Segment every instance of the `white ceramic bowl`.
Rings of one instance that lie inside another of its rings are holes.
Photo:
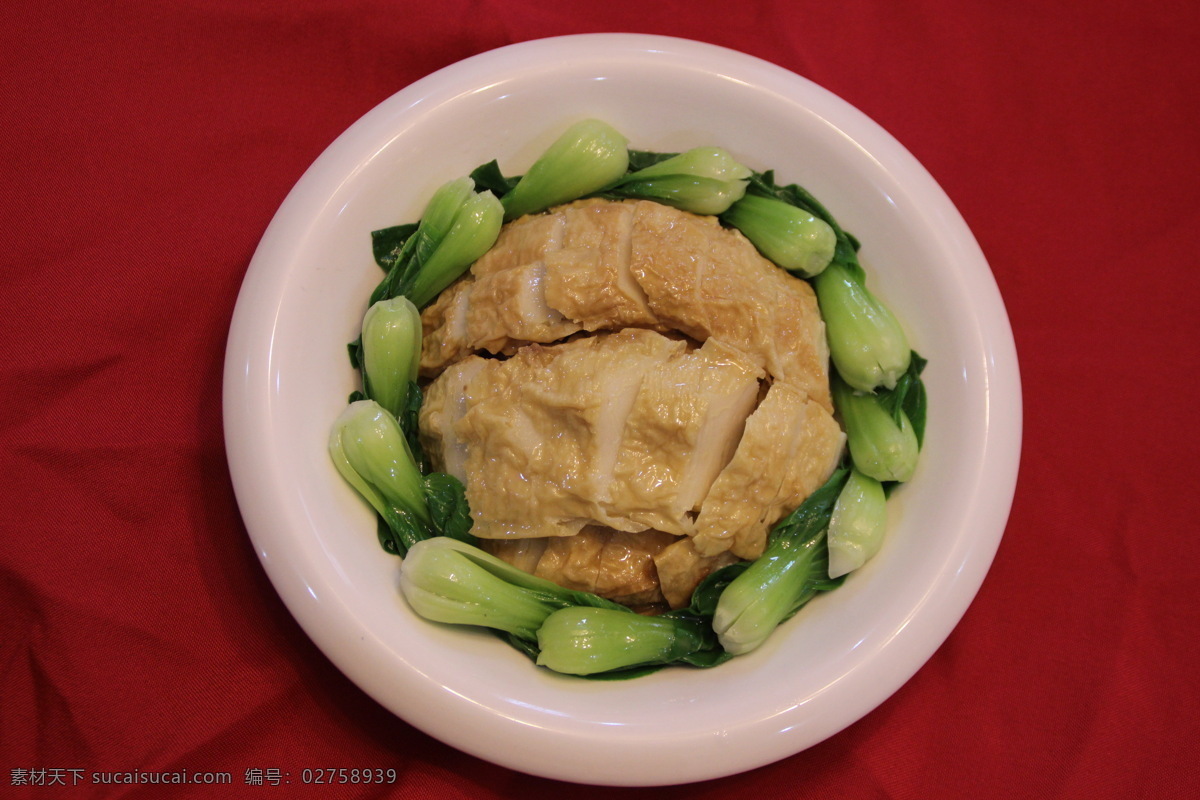
[[[970,231],[949,199],[916,160],[886,132],[845,102],[799,76],[744,54],[681,39],[602,33],[527,42],[469,58],[407,87],[377,107],[338,138],[300,180],[270,225],[252,261],[238,302],[228,345],[224,393],[227,450],[239,504],[262,564],[291,612],[328,657],[367,693],[411,724],[454,747],[514,770],[579,783],[642,785],[685,783],[737,773],[802,751],[867,714],[905,682],[939,647],[973,599],[992,560],[1005,525],[1015,484],[1021,427],[1019,379],[1012,335],[993,277]],[[835,592],[817,598],[753,653],[711,670],[670,669],[630,682],[594,682],[549,674],[489,634],[434,625],[413,615],[397,590],[398,561],[379,549],[371,513],[331,467],[326,452],[328,430],[356,383],[344,346],[355,337],[368,295],[381,275],[371,259],[369,231],[417,218],[434,188],[495,157],[508,173],[523,171],[569,122],[588,116],[608,120],[639,149],[678,150],[701,145],[722,145],[749,166],[807,186],[861,242],[872,286],[905,321],[914,347],[929,359],[930,424],[918,474],[890,501],[891,527],[882,553]]]

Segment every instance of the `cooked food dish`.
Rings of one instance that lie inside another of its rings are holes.
[[[885,483],[906,482],[913,474],[925,423],[924,360],[911,351],[899,322],[867,288],[857,241],[800,185],[778,186],[770,172],[756,174],[719,147],[699,147],[677,155],[630,150],[622,134],[597,119],[571,125],[520,178],[507,178],[492,161],[436,190],[419,222],[373,232],[375,257],[387,275],[374,291],[350,357],[364,381],[330,431],[329,451],[337,470],[378,513],[380,544],[403,560],[399,587],[415,612],[432,621],[489,627],[548,669],[578,675],[619,672],[626,677],[674,663],[709,668],[759,647],[776,627],[878,552],[887,523]]]
[[[832,415],[825,330],[812,287],[766,260],[742,234],[718,221],[653,202],[588,199],[517,219],[504,227],[495,245],[421,314],[424,331],[420,371],[429,380],[420,417],[421,441],[435,468],[461,479],[473,520],[471,531],[484,549],[537,576],[632,605],[686,606],[698,582],[719,566],[761,556],[769,528],[827,480],[841,459],[845,437]]]

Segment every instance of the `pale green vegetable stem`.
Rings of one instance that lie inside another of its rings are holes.
[[[537,635],[540,652],[536,663],[558,672],[577,675],[587,675],[643,665],[667,663],[704,647],[702,624],[695,621],[668,617],[655,617],[607,609],[575,606],[559,610],[547,617]]]
[[[744,654],[758,648],[782,622],[794,613],[799,604],[806,600],[805,585],[809,576],[809,566],[824,546],[823,538],[818,544],[794,551],[769,551],[754,562],[722,593],[711,624],[723,648],[734,656]]]
[[[616,193],[624,197],[635,197],[649,199],[693,213],[705,215],[717,215],[724,212],[744,195],[751,171],[721,148],[703,147],[689,150],[632,173],[621,180],[616,188]]]
[[[422,263],[428,260],[450,231],[459,213],[474,193],[474,182],[471,178],[464,176],[444,184],[438,188],[428,202],[420,219],[417,234],[417,243],[415,257]]]
[[[458,541],[442,537],[420,542],[410,548],[402,564],[400,588],[413,609],[424,618],[444,623],[482,626],[504,631],[527,640],[533,640],[546,617],[562,605],[541,594],[509,582],[490,571],[479,559],[470,557],[457,547],[448,547],[444,543]]]
[[[902,328],[890,310],[867,289],[860,277],[842,263],[832,263],[813,280],[821,312],[825,322],[831,358],[842,378],[854,389],[867,392],[881,386],[891,389],[907,370],[911,359],[911,351]]]
[[[407,297],[399,297],[374,303],[365,314],[362,325],[362,364],[366,394],[378,402],[391,414],[398,417],[405,403],[410,383],[417,378],[421,346],[422,326],[419,311]]]
[[[895,415],[881,404],[879,395],[856,392],[835,376],[831,376],[834,404],[843,421],[850,455],[855,467],[864,474],[879,481],[909,481],[915,470],[919,453],[918,440],[907,416],[901,409]]]
[[[489,190],[478,194],[471,194],[462,201],[448,229],[427,258],[423,259],[420,269],[406,294],[417,308],[424,307],[492,247],[498,237],[503,221],[503,207]]]
[[[838,469],[796,509],[773,527],[764,553],[728,584],[719,596],[711,625],[725,651],[734,655],[744,654],[760,646],[783,620],[787,619],[819,591],[829,589],[827,557],[827,529],[831,513],[846,478],[846,470]]]
[[[877,554],[882,545],[887,523],[886,497],[881,483],[853,468],[848,480],[838,497],[827,533],[829,556],[829,578],[835,578],[859,568]]]
[[[381,514],[386,515],[394,508],[407,512],[425,523],[430,521],[421,474],[416,465],[396,418],[374,400],[361,400],[350,404],[334,423],[329,444],[331,457],[340,473]]]
[[[592,118],[574,124],[563,133],[530,168],[514,187],[502,200],[507,221],[594,193],[615,183],[628,169],[628,154],[627,139],[606,123]]]
[[[816,276],[826,269],[833,257],[837,241],[836,234],[831,226],[823,220],[804,210],[783,201],[756,195],[747,195],[733,205],[722,217],[723,221],[737,228],[770,260],[787,270],[805,278]]]

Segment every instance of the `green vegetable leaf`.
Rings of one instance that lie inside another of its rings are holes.
[[[512,647],[527,656],[531,661],[535,662],[540,652],[535,640],[530,640],[502,630],[496,629],[490,629],[500,638]]]
[[[470,173],[470,178],[475,181],[476,192],[491,191],[495,197],[500,198],[507,194],[519,183],[521,176],[505,177],[501,171],[495,159],[478,167]]]
[[[928,361],[913,350],[908,370],[901,376],[893,390],[879,392],[881,404],[889,410],[898,425],[901,421],[901,413],[906,415],[917,437],[918,445],[922,445],[927,416],[927,394],[921,375]]]
[[[422,474],[428,473],[429,469],[428,460],[420,443],[419,428],[419,416],[423,400],[422,388],[413,380],[409,384],[404,406],[397,418],[414,461]]]
[[[790,184],[782,187],[775,183],[773,169],[760,173],[752,173],[746,194],[779,199],[804,210],[823,220],[832,227],[837,238],[833,259],[833,263],[840,263],[845,265],[860,278],[864,275],[856,253],[860,246],[858,240],[842,228],[830,212],[809,192],[798,184]]]
[[[684,612],[689,614],[711,618],[715,611],[720,595],[729,584],[749,566],[751,562],[743,561],[727,565],[711,573],[703,579],[693,592],[691,603]]]
[[[615,196],[650,200],[701,215],[716,215],[727,211],[732,204],[743,198],[751,170],[735,160],[726,150],[714,147],[697,147],[637,170],[627,172],[604,192]]]
[[[408,240],[418,228],[417,222],[389,227],[371,232],[373,256],[376,262],[386,273],[392,268]]]
[[[397,539],[391,528],[381,515],[376,514],[377,532],[377,537],[382,548],[391,555],[400,556],[404,554],[397,543]]]
[[[418,241],[423,238],[418,229],[416,234],[409,236],[395,253],[385,277],[372,293],[368,301],[368,307],[380,301],[393,298],[403,293],[403,287],[406,283],[410,283],[420,267],[420,261],[415,257]]]
[[[839,494],[849,476],[849,469],[841,468],[833,473],[830,478],[798,507],[776,524],[769,534],[768,547],[776,546],[786,549],[802,546],[813,537],[827,527]]]
[[[384,549],[402,556],[418,542],[429,539],[432,533],[427,523],[408,510],[396,505],[382,509],[380,515],[390,533],[392,547],[385,545]]]
[[[673,152],[660,152],[636,150],[629,149],[629,164],[628,173],[631,174],[659,163],[679,155],[679,153]]]
[[[468,503],[465,496],[465,487],[456,477],[443,473],[433,473],[425,477],[424,482],[427,500],[433,526],[442,535],[472,544],[477,544],[476,538],[469,533],[473,523]]]
[[[681,664],[704,669],[715,667],[733,658],[734,655],[724,650],[720,645],[714,632],[711,646],[691,652],[677,658],[672,664]]]

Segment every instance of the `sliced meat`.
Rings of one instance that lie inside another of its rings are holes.
[[[455,426],[466,412],[470,397],[469,388],[472,381],[489,362],[477,356],[472,356],[449,366],[438,379],[425,388],[419,419],[419,432],[422,446],[434,469],[452,475],[465,483],[468,446],[457,434]]]
[[[647,378],[657,373],[686,351],[687,342],[638,328],[555,346],[554,383],[550,385],[528,385],[523,387],[532,405],[561,411],[553,422],[588,438],[592,448],[584,471],[573,481],[592,503],[591,518],[607,526],[630,532],[646,530],[650,525],[631,517],[624,507],[611,503],[612,493],[619,480],[616,473],[631,413],[644,391]]]
[[[471,267],[471,271],[424,312],[423,375],[432,376],[449,363],[477,351],[508,354],[528,342],[548,343],[577,330],[595,331],[637,327],[680,331],[700,342],[715,338],[756,358],[772,377],[791,381],[828,410],[833,410],[828,387],[828,351],[815,294],[809,285],[766,261],[740,232],[722,227],[715,218],[694,215],[652,202],[584,200],[508,223],[494,248]],[[514,308],[495,308],[511,302]]]
[[[546,266],[542,261],[536,261],[521,266],[487,273],[475,278],[470,287],[466,317],[466,338],[474,348],[496,354],[513,350],[513,343],[549,343],[566,337],[580,330],[580,326],[547,305],[544,291]]]
[[[477,277],[522,266],[543,259],[546,253],[561,249],[567,222],[561,214],[551,214],[527,216],[504,226],[493,247],[472,265],[470,274]]]
[[[757,399],[762,371],[739,352],[710,339],[701,349],[679,354],[646,376],[628,417],[612,477],[611,490],[605,506],[611,516],[622,516],[648,527],[680,535],[693,534],[691,512],[697,509],[715,478],[734,453],[747,415]]]
[[[561,536],[577,533],[591,520],[591,502],[577,491],[577,481],[593,444],[582,427],[564,428],[558,424],[560,410],[543,402],[533,402],[525,389],[553,385],[556,377],[550,368],[553,352],[533,345],[508,361],[489,360],[468,388],[468,410],[455,426],[455,432],[467,447],[464,486],[474,522],[472,532],[482,538]]]
[[[805,390],[808,395],[832,412],[828,383],[828,349],[814,291],[807,283],[794,277],[767,261],[739,231],[723,228],[715,218],[692,215],[655,203],[643,201],[636,203],[632,230],[630,270],[648,297],[649,306],[661,323],[702,341],[714,337],[757,357],[774,378],[792,381]]]
[[[441,293],[437,299],[422,312],[423,340],[419,366],[421,374],[426,377],[436,376],[449,365],[472,354],[476,348],[469,338],[468,327],[468,316],[474,280],[473,276],[468,276],[453,284]]]
[[[521,570],[530,574],[535,574],[539,562],[546,551],[548,543],[554,541],[565,541],[576,537],[534,538],[491,540],[480,540],[479,544],[480,548],[498,557]]]
[[[527,572],[552,581],[566,588],[593,593],[629,605],[649,605],[663,602],[654,558],[664,549],[676,541],[676,537],[662,532],[650,531],[635,534],[598,526],[587,526],[576,535],[564,537],[483,541],[481,546],[489,552]]]
[[[605,544],[601,552],[599,571],[596,580],[594,593],[628,605],[643,605],[661,602],[663,598],[654,559],[659,552],[676,541],[676,537],[661,531],[647,531],[636,533],[610,530]]]
[[[576,535],[546,539],[545,549],[534,570],[534,574],[569,589],[594,593],[600,568],[602,552],[607,535],[606,529],[596,526],[587,526]]]
[[[840,458],[845,438],[838,424],[824,407],[808,398],[804,391],[785,381],[777,381],[771,386],[762,402],[746,421],[744,433],[732,459],[712,484],[696,520],[694,546],[699,555],[712,556],[727,550],[742,559],[757,559],[763,552],[769,530],[783,515],[796,507],[831,475]]]
[[[481,538],[568,536],[591,522],[634,533],[651,528],[679,535],[693,533],[693,517],[712,483],[734,453],[747,415],[757,400],[762,371],[739,352],[714,340],[690,351],[687,341],[636,328],[550,346],[528,345],[505,361],[468,358],[470,380],[456,364],[430,385],[427,439],[455,449],[444,461],[462,467],[466,496],[476,522],[474,532]],[[449,399],[455,391],[462,395],[460,402]]]
[[[686,348],[686,342],[645,330],[631,329],[617,333],[591,337],[549,347],[530,344],[505,361],[489,360],[466,389],[468,409],[454,429],[469,453],[465,471],[466,496],[475,520],[473,532],[482,538],[572,535],[592,521],[638,532],[648,526],[608,512],[601,505],[609,490],[625,424],[646,375],[660,368],[670,357]]]
[[[655,327],[659,322],[650,310],[646,296],[629,269],[634,206],[630,204],[591,200],[565,206],[559,212],[566,223],[562,249],[546,253],[546,303],[588,331],[615,329],[623,327]]]
[[[470,275],[452,285],[422,313],[423,343],[420,365],[422,375],[436,375],[447,366],[473,353],[509,354],[521,345],[531,343],[551,343],[579,331],[581,327],[547,304],[545,293],[546,264],[540,260],[515,267],[490,271],[478,276]]]

